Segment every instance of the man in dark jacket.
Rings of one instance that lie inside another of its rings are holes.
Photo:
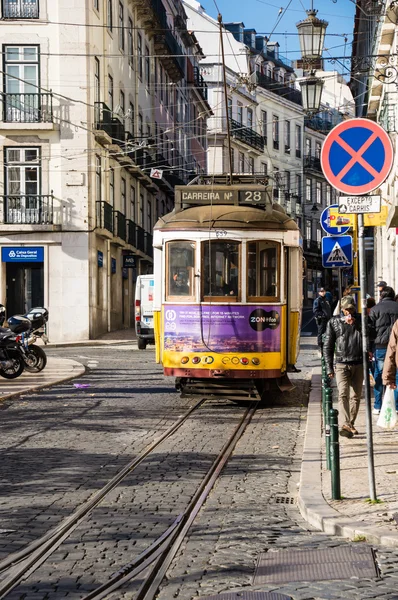
[[[322,337],[326,330],[326,326],[332,315],[331,307],[329,303],[326,298],[326,291],[324,288],[320,288],[318,297],[315,300],[313,304],[313,313],[317,324],[318,332],[318,346],[322,355],[322,344],[323,346]]]
[[[387,348],[392,328],[395,322],[398,318],[398,303],[394,300],[395,296],[394,290],[389,286],[385,286],[381,292],[381,298],[378,304],[372,308],[369,314],[369,336],[374,346],[374,356],[375,360],[374,367],[374,406],[373,413],[379,415],[382,403],[383,389],[382,375]],[[398,407],[398,392],[395,392],[396,398],[394,398]]]
[[[336,377],[339,401],[339,413],[341,421],[340,435],[350,438],[358,433],[354,425],[358,413],[363,383],[363,366],[362,339],[360,315],[356,315],[356,308],[350,296],[341,299],[341,307],[343,314],[332,318],[327,325],[324,347],[324,356],[326,364],[327,373],[330,378]],[[333,364],[334,352],[336,356],[336,364],[335,369]]]

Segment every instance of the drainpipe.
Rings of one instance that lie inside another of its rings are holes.
[[[107,331],[110,332],[111,330],[111,244],[110,240],[107,240]]]

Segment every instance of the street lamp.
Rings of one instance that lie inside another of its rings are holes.
[[[309,62],[314,61],[322,57],[325,35],[328,24],[328,22],[317,18],[316,15],[318,11],[311,8],[312,9],[307,11],[308,18],[296,24],[298,30],[302,59]]]
[[[312,74],[310,77],[306,78],[299,82],[302,94],[302,100],[304,111],[308,114],[316,114],[319,110],[324,83],[323,79],[319,78]]]

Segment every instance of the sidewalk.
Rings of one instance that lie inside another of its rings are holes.
[[[36,391],[53,385],[58,384],[73,378],[79,377],[85,373],[85,367],[77,361],[66,359],[48,357],[45,369],[39,373],[29,373],[26,371],[18,378],[11,380],[0,378],[0,402],[4,400],[24,393]]]
[[[87,346],[97,346],[133,344],[136,345],[137,341],[135,330],[134,328],[127,328],[125,329],[117,330],[104,334],[96,339],[90,339],[77,341],[48,343],[46,347],[50,348],[74,347]],[[44,345],[41,340],[37,340],[38,345]]]
[[[381,502],[373,505],[368,502],[369,496],[368,464],[365,405],[362,399],[356,424],[359,434],[350,439],[339,437],[340,449],[341,494],[344,499],[339,501],[331,500],[331,473],[326,470],[321,401],[321,366],[313,371],[309,403],[298,501],[303,517],[314,526],[328,533],[342,536],[354,540],[361,540],[365,538],[368,542],[398,547],[398,427],[391,431],[384,430],[376,426],[377,417],[372,415],[376,491],[377,497]],[[334,389],[333,398],[335,408],[337,408],[337,390]],[[313,341],[306,337],[305,343]]]

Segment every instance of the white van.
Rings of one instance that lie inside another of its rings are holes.
[[[139,349],[145,349],[147,344],[155,344],[154,335],[153,309],[154,291],[154,278],[153,274],[139,275],[136,281],[135,306],[135,328]]]

